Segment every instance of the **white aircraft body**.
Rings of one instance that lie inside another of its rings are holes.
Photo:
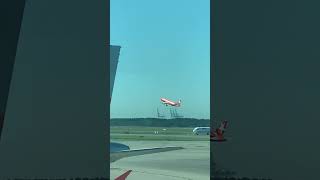
[[[210,133],[210,127],[197,127],[193,129],[193,133],[196,135],[209,135]]]
[[[180,107],[181,105],[181,100],[177,101],[179,102],[174,102],[165,98],[160,98],[160,101],[167,106],[170,105],[171,106]]]

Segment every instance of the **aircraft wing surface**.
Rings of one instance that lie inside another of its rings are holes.
[[[129,150],[125,150],[117,152],[114,152],[110,153],[110,162],[114,162],[120,159],[127,157],[137,156],[141,155],[157,153],[162,152],[177,150],[183,149],[185,148],[179,147],[164,147],[160,148],[151,148],[143,149]]]

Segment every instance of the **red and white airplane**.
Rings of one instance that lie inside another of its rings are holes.
[[[167,106],[169,105],[177,107],[180,107],[181,105],[181,100],[177,101],[179,102],[174,102],[165,98],[160,98],[160,101]]]
[[[223,136],[228,124],[228,121],[224,120],[226,121],[221,122],[221,123],[220,127],[216,129],[213,131],[211,131],[210,136],[210,141],[216,141],[220,142],[222,141],[226,141],[227,139]]]

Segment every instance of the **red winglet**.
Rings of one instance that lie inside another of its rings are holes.
[[[117,180],[126,180],[127,176],[131,173],[132,170],[128,170],[128,171],[116,178],[114,179]]]

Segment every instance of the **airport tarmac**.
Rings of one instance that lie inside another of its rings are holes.
[[[156,147],[175,146],[180,146],[185,148],[185,149],[167,152],[130,157],[122,159],[111,164],[110,175],[111,179],[114,179],[128,170],[133,170],[127,179],[130,180],[142,180],[146,179],[159,180],[210,180],[210,141],[118,141],[117,142],[129,145],[131,149],[136,149]]]

